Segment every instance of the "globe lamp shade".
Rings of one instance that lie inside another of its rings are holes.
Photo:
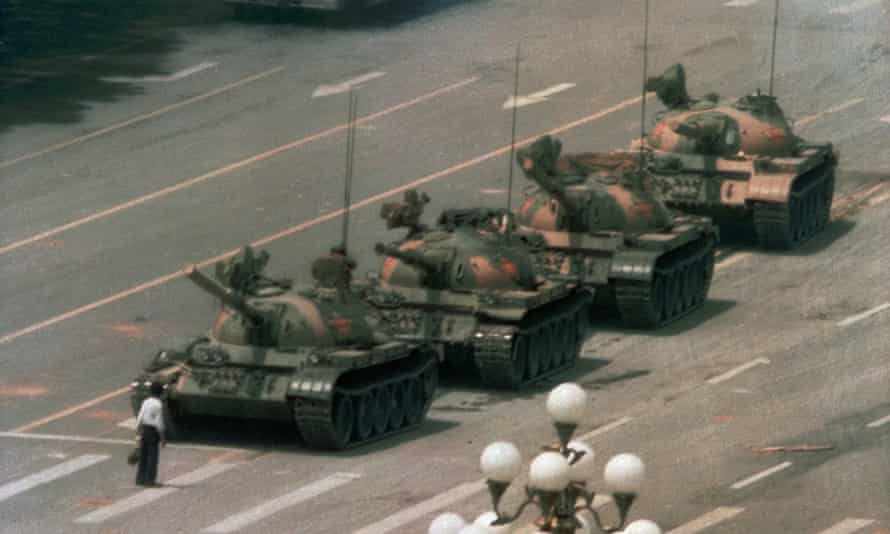
[[[484,450],[480,458],[480,467],[487,479],[499,482],[509,483],[517,477],[521,469],[521,456],[516,446],[508,442],[496,442],[487,446]]]
[[[652,521],[643,519],[635,521],[626,526],[624,530],[624,534],[662,534],[662,531],[658,525]]]
[[[536,489],[544,491],[556,492],[564,490],[569,485],[569,473],[570,469],[567,461],[561,454],[554,452],[545,452],[538,455],[531,464],[529,474],[529,482],[530,486]]]
[[[548,396],[546,403],[546,409],[555,422],[559,423],[577,425],[582,419],[586,411],[588,400],[586,392],[578,385],[574,383],[564,383],[553,389]]]
[[[494,511],[489,511],[483,513],[476,518],[473,524],[483,529],[488,534],[509,534],[512,530],[512,525],[508,524],[495,526],[491,524],[499,518]]]
[[[645,470],[643,462],[635,455],[626,453],[617,455],[610,459],[605,468],[604,473],[605,482],[617,493],[626,493],[633,494],[637,493],[642,484],[645,474]]]
[[[436,517],[432,522],[428,530],[428,534],[458,534],[467,524],[465,520],[459,515],[454,513],[445,513]]]

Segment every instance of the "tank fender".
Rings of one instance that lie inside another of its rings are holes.
[[[298,396],[304,398],[326,401],[332,397],[334,385],[339,377],[346,369],[330,367],[314,367],[312,368],[305,368],[295,374],[292,378],[288,387],[287,396],[290,397]]]
[[[649,251],[626,250],[616,254],[610,267],[609,277],[611,280],[618,279],[628,280],[647,281],[651,280],[654,274],[655,264],[659,254]]]
[[[749,181],[746,201],[750,202],[757,201],[780,203],[784,203],[788,202],[791,190],[795,179],[798,175],[795,173],[772,173],[758,172],[755,170]]]

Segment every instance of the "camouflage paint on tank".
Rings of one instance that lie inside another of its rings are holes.
[[[775,97],[756,92],[733,101],[721,101],[717,95],[707,95],[701,99],[690,98],[685,89],[685,73],[681,65],[675,64],[660,76],[648,79],[647,88],[655,91],[666,107],[646,141],[651,153],[647,163],[656,189],[669,206],[691,213],[712,216],[720,222],[751,224],[763,246],[788,249],[819,231],[827,224],[834,190],[834,176],[838,155],[831,143],[810,143],[796,136]]]

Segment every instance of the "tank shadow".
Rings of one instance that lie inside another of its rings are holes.
[[[673,336],[687,332],[728,311],[736,305],[735,301],[720,299],[709,298],[698,310],[671,323],[661,328],[653,330],[642,330],[625,327],[617,315],[611,315],[598,320],[594,325],[599,333],[616,333],[626,335],[645,335],[657,337]]]
[[[195,0],[148,0],[136,3],[111,0],[84,0],[80,2],[9,0],[0,7],[0,115],[0,131],[28,124],[62,124],[79,122],[82,113],[93,103],[114,101],[122,97],[143,92],[140,88],[130,84],[108,80],[114,77],[138,77],[169,74],[162,70],[163,59],[182,45],[176,30],[220,23],[224,10],[220,3]]]
[[[313,28],[327,28],[341,30],[385,29],[397,26],[467,4],[480,3],[489,0],[425,0],[421,1],[396,0],[389,3],[371,7],[358,14],[346,14],[333,12],[302,10],[255,9],[241,15],[236,15],[234,8],[231,13],[232,19],[248,24],[278,24],[303,26]]]
[[[177,424],[177,439],[170,439],[171,443],[237,448],[255,452],[288,452],[298,454],[315,456],[346,457],[361,456],[370,452],[384,450],[413,440],[443,432],[457,425],[456,423],[428,417],[426,421],[417,428],[361,446],[343,451],[322,451],[309,448],[304,445],[295,426],[285,422],[263,421],[250,421],[235,419],[211,417],[205,418],[190,417]]]

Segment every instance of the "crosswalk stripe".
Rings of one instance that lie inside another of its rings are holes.
[[[317,481],[255,507],[231,516],[203,530],[202,533],[213,534],[224,534],[235,531],[303,501],[310,499],[360,478],[361,475],[350,473],[337,473]]]
[[[106,460],[111,457],[108,455],[102,455],[89,454],[82,455],[68,461],[43,470],[10,483],[0,486],[0,502],[4,501],[14,496],[39,486],[53,481]]]
[[[194,485],[229,470],[238,464],[228,463],[216,463],[206,465],[196,470],[178,477],[166,482],[164,487],[156,488],[148,488],[126,498],[119,500],[112,504],[84,515],[76,519],[74,523],[89,524],[99,523],[149,504],[168,495],[179,491],[180,487]]]
[[[875,523],[875,520],[863,519],[857,519],[849,518],[851,519],[846,519],[819,533],[820,534],[851,534],[872,524]]]
[[[719,507],[712,511],[703,515],[696,519],[668,532],[667,534],[695,534],[734,517],[744,511],[744,508],[724,507]]]
[[[378,522],[365,527],[352,534],[384,534],[398,529],[404,525],[417,520],[428,514],[442,509],[482,491],[487,487],[484,480],[478,480],[473,482],[462,484],[436,496],[401,511]]]

